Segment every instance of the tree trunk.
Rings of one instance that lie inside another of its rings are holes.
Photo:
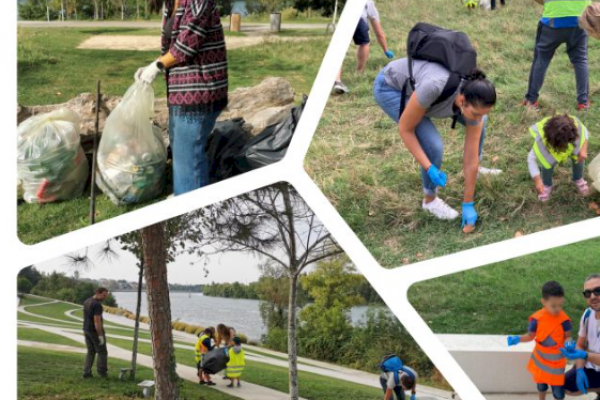
[[[142,229],[141,233],[142,239],[142,249],[150,325],[155,383],[155,400],[175,400],[179,398],[179,378],[176,372],[176,365],[172,332],[170,304],[167,270],[167,244],[165,238],[165,228],[164,223],[158,223]]]
[[[142,289],[144,269],[144,265],[143,260],[140,261],[137,293],[136,318],[135,322],[134,335],[133,346],[132,350],[131,379],[135,380],[136,371],[137,367],[137,351],[139,335],[139,328],[141,308],[142,294]]]
[[[140,9],[139,0],[136,0],[136,19],[139,20],[140,18]]]
[[[298,385],[297,353],[297,320],[296,316],[297,302],[297,293],[298,277],[293,273],[289,279],[290,287],[289,299],[288,322],[288,348],[289,370],[289,392],[291,400],[299,400]]]
[[[99,9],[98,0],[94,0],[94,20],[98,20],[99,18]]]
[[[123,21],[125,18],[125,1],[123,0],[121,2],[121,15]]]

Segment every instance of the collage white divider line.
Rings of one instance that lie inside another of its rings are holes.
[[[381,296],[388,306],[452,387],[455,392],[464,400],[486,400],[460,366],[441,343],[408,301],[407,294],[412,281],[409,277],[410,271],[406,272],[401,268],[394,270],[389,270],[382,268],[333,206],[322,193],[316,183],[305,173],[303,176],[296,175],[291,183],[297,190],[320,219],[360,271]]]

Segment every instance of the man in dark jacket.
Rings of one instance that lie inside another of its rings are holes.
[[[83,317],[83,328],[87,350],[87,355],[85,360],[83,378],[92,378],[92,368],[96,355],[98,355],[97,368],[97,372],[100,377],[106,378],[108,369],[107,364],[108,353],[107,351],[106,338],[103,326],[103,309],[102,302],[108,297],[108,289],[101,287],[95,290],[95,294],[84,302]]]

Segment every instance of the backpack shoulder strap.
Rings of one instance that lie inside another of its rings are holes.
[[[455,73],[450,73],[449,79],[443,89],[441,94],[433,104],[432,102],[432,106],[439,104],[445,101],[454,95],[458,89],[461,83],[462,79],[460,75]]]
[[[400,376],[399,372],[401,371],[394,371],[393,374],[394,372],[394,377],[396,385],[399,386],[400,384]]]

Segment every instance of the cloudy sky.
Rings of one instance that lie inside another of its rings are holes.
[[[261,261],[250,253],[229,253],[212,257],[208,260],[207,269],[210,273],[205,278],[204,261],[197,262],[199,258],[186,255],[180,257],[168,266],[169,278],[169,283],[188,284],[202,284],[214,282],[237,282],[247,283],[258,280],[260,273],[258,267]],[[127,252],[118,249],[118,258],[109,263],[97,259],[96,254],[102,246],[98,245],[89,247],[88,253],[95,261],[95,266],[85,271],[81,271],[81,277],[96,279],[102,278],[113,279],[124,279],[130,281],[137,281],[136,257]],[[37,269],[44,272],[51,272],[55,271],[62,272],[72,275],[74,269],[68,262],[66,257],[62,256],[43,263],[36,264]],[[83,254],[86,250],[70,253],[71,254]],[[194,266],[189,263],[197,261]]]

